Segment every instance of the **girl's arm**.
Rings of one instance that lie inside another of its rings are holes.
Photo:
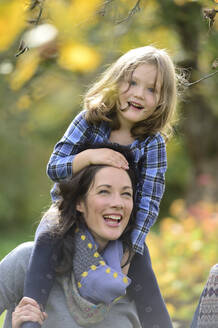
[[[66,132],[62,138],[56,145],[48,163],[47,168],[47,174],[53,181],[57,182],[64,179],[71,177],[73,172],[75,173],[85,167],[91,164],[105,164],[126,169],[128,168],[128,164],[124,156],[119,153],[112,150],[101,148],[103,149],[92,149],[87,150],[80,152],[80,147],[89,141],[90,141],[90,137],[93,132],[90,125],[87,122],[84,116],[86,111],[82,111],[84,112],[79,113],[70,125]],[[89,147],[91,148],[91,142]]]
[[[61,180],[68,178],[72,176],[72,164],[76,155],[79,151],[79,146],[88,140],[89,140],[89,134],[90,126],[85,119],[85,110],[84,112],[79,113],[71,123],[64,135],[59,142],[55,145],[54,149],[47,166],[47,174],[53,181],[58,182]]]
[[[134,247],[137,252],[142,253],[145,239],[151,227],[155,222],[157,218],[159,211],[160,202],[162,198],[164,192],[165,186],[165,174],[167,167],[166,146],[163,137],[159,134],[157,134],[145,145],[144,154],[139,163],[138,162],[139,176],[139,182],[137,192],[137,203],[136,226],[132,234],[132,240]]]

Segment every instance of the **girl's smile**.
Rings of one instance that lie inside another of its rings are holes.
[[[117,114],[122,128],[130,128],[136,123],[146,119],[154,112],[158,105],[160,97],[160,93],[161,85],[160,80],[157,75],[157,69],[155,65],[149,64],[142,64],[137,66],[132,75],[130,79],[126,78],[119,84],[119,104]]]

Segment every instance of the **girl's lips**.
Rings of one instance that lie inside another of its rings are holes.
[[[141,110],[144,108],[141,104],[134,102],[128,102],[128,105],[134,108],[134,109]]]

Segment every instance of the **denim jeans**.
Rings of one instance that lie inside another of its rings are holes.
[[[152,266],[149,251],[147,245],[145,245],[144,251],[143,255],[135,254],[131,263],[128,276],[129,275],[132,280],[132,282],[128,290],[129,294],[135,301],[136,306],[141,324],[143,328],[173,328],[172,323],[168,312],[160,291]]]

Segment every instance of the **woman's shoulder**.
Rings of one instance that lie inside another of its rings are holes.
[[[21,244],[20,244],[4,257],[2,261],[0,263],[4,265],[6,263],[9,265],[14,266],[19,260],[19,263],[24,264],[28,263],[30,255],[32,251],[33,246],[33,242],[25,242]]]
[[[22,254],[24,256],[29,256],[32,250],[34,242],[32,241],[27,241],[29,242],[25,242],[20,244],[15,248],[11,251],[11,255],[12,253],[16,253],[16,255],[20,255]]]

